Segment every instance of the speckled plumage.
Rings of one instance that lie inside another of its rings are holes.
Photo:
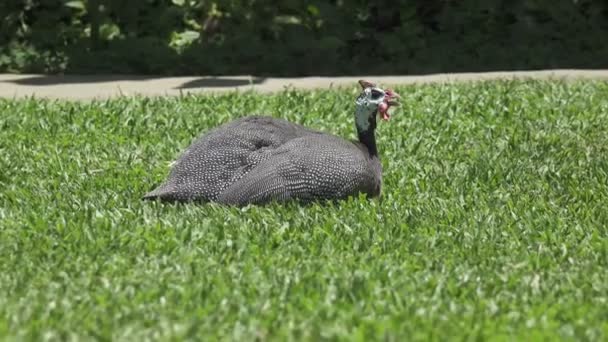
[[[373,132],[376,122],[375,114],[369,116],[371,131],[358,133],[361,141],[350,141],[277,118],[262,116],[245,117],[214,128],[196,140],[175,163],[166,182],[144,196],[144,199],[160,199],[166,201],[211,201],[231,205],[263,204],[273,201],[299,200],[305,202],[317,200],[340,199],[366,192],[371,197],[380,195],[382,173],[379,159],[376,152]],[[373,146],[371,151],[365,140],[371,135]]]

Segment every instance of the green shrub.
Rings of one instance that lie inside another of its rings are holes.
[[[409,0],[377,1],[372,4],[359,0],[307,1],[233,0],[229,1],[171,0],[123,1],[119,0],[4,0],[0,7],[0,70],[11,71],[172,74],[230,74],[249,73],[263,75],[352,74],[412,73],[560,67],[607,67],[608,51],[605,41],[608,36],[608,4],[601,0],[526,1],[522,0]]]

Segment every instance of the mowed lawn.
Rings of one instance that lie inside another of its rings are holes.
[[[263,340],[393,340],[560,339],[599,340],[608,338],[608,82],[501,81],[495,82],[397,87],[404,104],[388,122],[380,122],[377,132],[384,170],[383,199],[353,198],[334,205],[325,204],[227,208],[216,205],[168,205],[140,201],[140,197],[166,178],[170,163],[203,131],[242,115],[268,113],[349,138],[355,137],[352,116],[357,89],[305,92],[288,90],[277,95],[236,94],[151,99],[143,98],[78,103],[41,100],[0,100],[0,339],[88,339],[137,341],[142,339]]]

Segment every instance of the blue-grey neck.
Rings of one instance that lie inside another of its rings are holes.
[[[358,140],[368,149],[370,156],[378,156],[375,136],[376,122],[376,110],[370,111],[369,107],[365,106],[358,105],[356,111],[355,115],[356,121],[356,127],[358,135]]]

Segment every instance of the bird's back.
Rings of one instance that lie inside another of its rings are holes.
[[[307,135],[316,135],[320,133],[282,119],[264,116],[250,116],[233,121],[215,128],[207,132],[190,145],[175,163],[166,182],[143,197],[147,199],[159,198],[172,201],[188,201],[192,200],[215,201],[221,192],[247,174],[261,162],[269,158],[274,150],[293,139]]]
[[[358,143],[352,142],[333,136],[325,134],[318,135],[306,135],[292,139],[270,153],[269,157],[261,162],[245,176],[234,183],[221,193],[217,200],[221,203],[234,205],[263,204],[272,201],[282,201],[294,199],[306,202],[315,200],[342,199],[360,192],[376,197],[380,192],[381,178],[381,167],[378,159],[369,155],[366,149]]]

